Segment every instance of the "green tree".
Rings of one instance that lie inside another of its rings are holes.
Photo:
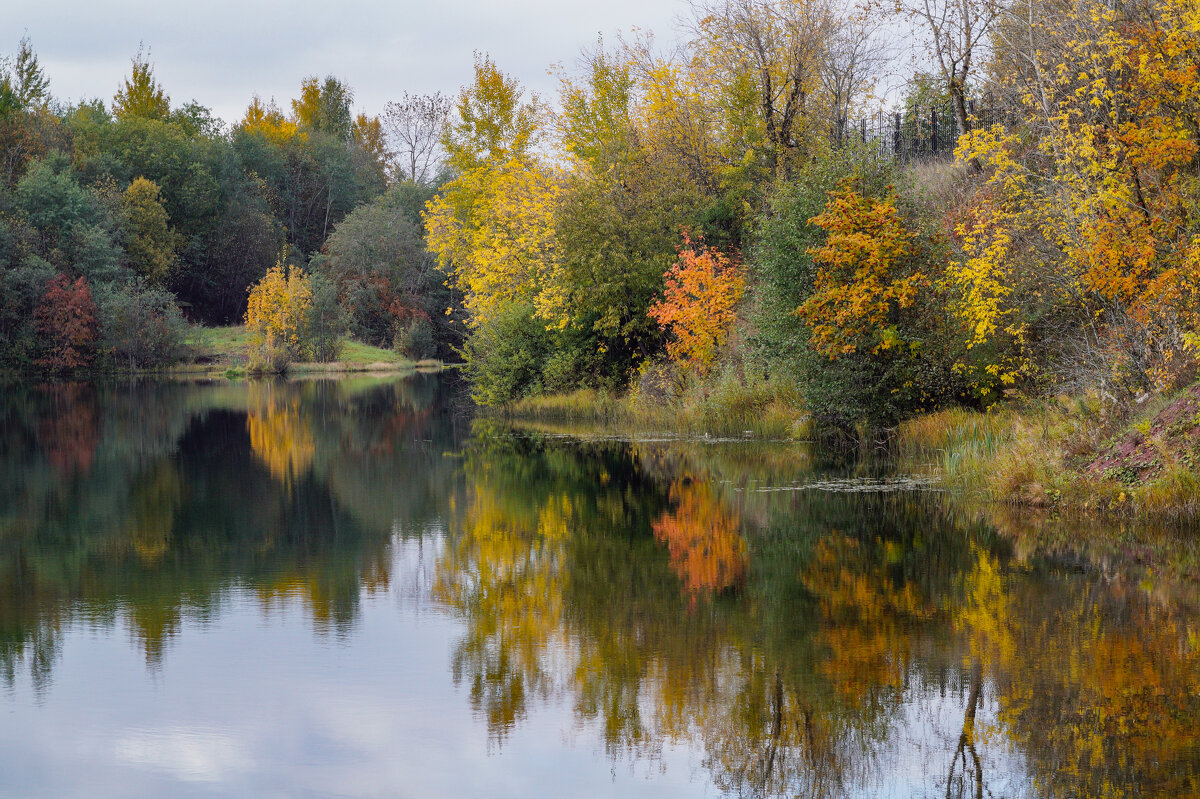
[[[8,96],[8,105],[30,110],[46,106],[50,99],[49,82],[32,47],[29,37],[25,36],[20,41],[17,54],[8,69],[0,64],[0,97]],[[0,99],[0,114],[4,113],[3,106],[6,101]]]
[[[426,250],[420,227],[412,221],[410,210],[404,206],[404,193],[402,188],[361,206],[347,216],[330,235],[325,247],[328,258],[320,259],[318,269],[329,276],[336,286],[342,304],[349,314],[351,333],[356,339],[379,346],[391,347],[398,335],[419,320],[427,322],[438,316],[443,318],[451,300],[443,284],[444,276],[432,255]]]
[[[124,284],[110,284],[99,288],[95,292],[99,333],[98,348],[103,357],[108,358],[117,366],[131,369],[167,366],[178,360],[183,349],[187,326],[171,293],[139,278]]]
[[[314,271],[309,281],[312,297],[306,320],[307,330],[306,337],[311,347],[314,360],[321,363],[337,361],[341,354],[350,319],[349,315],[339,302],[338,287],[324,272]]]

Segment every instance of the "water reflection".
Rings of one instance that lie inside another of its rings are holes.
[[[57,385],[0,394],[3,441],[0,445],[0,606],[0,668],[11,685],[21,663],[27,664],[37,685],[44,686],[54,662],[59,632],[66,617],[80,617],[110,629],[118,617],[129,622],[149,664],[157,664],[184,616],[202,618],[217,611],[231,585],[248,585],[266,608],[278,597],[302,596],[319,631],[343,635],[352,624],[361,594],[388,588],[392,525],[401,504],[405,520],[418,526],[442,519],[447,498],[440,491],[452,468],[438,445],[453,448],[453,426],[435,424],[433,377],[382,385],[368,381],[187,385],[146,383],[130,387]],[[401,494],[371,491],[371,475],[387,471],[387,483],[406,477],[411,489]],[[375,445],[385,431],[388,449]]]
[[[1191,582],[1147,582],[1145,570],[1030,544],[1010,518],[998,527],[966,517],[942,496],[922,491],[762,491],[828,477],[792,447],[742,443],[587,441],[513,431],[486,419],[470,423],[445,399],[446,381],[419,379],[229,384],[55,385],[0,393],[0,676],[13,696],[51,696],[66,641],[128,629],[153,674],[186,668],[172,649],[194,622],[211,624],[249,609],[269,626],[282,625],[276,610],[299,607],[318,640],[361,652],[405,627],[413,608],[374,601],[413,589],[438,612],[448,638],[441,674],[406,674],[416,691],[456,684],[502,770],[526,767],[512,755],[517,737],[565,709],[570,734],[601,742],[604,759],[665,764],[682,747],[715,789],[736,796],[1101,796],[1183,795],[1200,790],[1200,634]],[[380,762],[359,763],[361,795],[395,790]],[[170,742],[139,732],[135,753],[170,751]],[[405,680],[377,683],[373,701],[384,702]],[[331,655],[319,645],[304,655],[316,669]],[[256,699],[234,683],[226,690],[253,710]],[[369,604],[378,609],[371,629],[359,625]],[[243,754],[239,771],[254,771],[256,762]]]

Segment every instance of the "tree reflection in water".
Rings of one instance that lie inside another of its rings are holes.
[[[229,384],[54,385],[0,395],[0,672],[10,687],[27,672],[36,692],[48,692],[64,637],[78,624],[104,630],[126,625],[153,668],[162,668],[185,620],[213,618],[247,598],[269,615],[282,606],[302,605],[317,634],[353,639],[363,597],[393,587],[398,540],[438,538],[427,599],[451,611],[462,627],[448,666],[498,752],[540,706],[569,705],[579,730],[599,736],[609,757],[655,763],[669,747],[687,747],[719,790],[738,796],[946,795],[1120,796],[1196,794],[1200,759],[1200,632],[1194,605],[1129,569],[1047,555],[954,510],[943,496],[921,492],[861,493],[757,489],[803,485],[817,476],[813,460],[789,445],[636,443],[517,433],[486,419],[466,430],[432,378],[412,380]]]

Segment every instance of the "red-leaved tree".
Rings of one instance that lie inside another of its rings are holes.
[[[92,363],[96,338],[96,307],[86,281],[82,276],[72,283],[65,275],[60,274],[50,281],[47,290],[35,312],[36,329],[42,338],[44,355],[35,362],[39,366],[56,370],[66,370],[86,367]]]

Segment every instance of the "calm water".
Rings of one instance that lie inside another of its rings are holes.
[[[509,430],[456,412],[439,377],[334,382],[9,386],[0,397],[0,797],[325,796],[380,797],[493,796],[1174,796],[1200,793],[1200,630],[1188,542],[1146,547],[1127,531],[1107,531],[1116,544],[1098,553],[1045,544],[1014,521],[970,521],[937,492],[877,477],[865,481],[792,445],[646,436],[630,441]]]

